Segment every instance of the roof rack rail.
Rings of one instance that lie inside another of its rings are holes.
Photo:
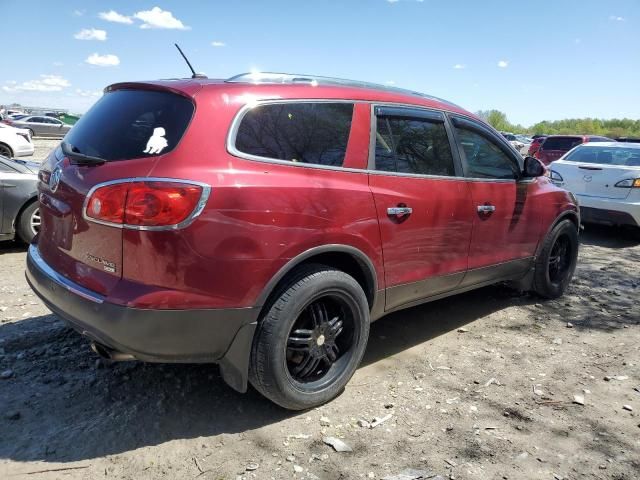
[[[224,81],[228,83],[250,83],[258,85],[263,84],[305,84],[313,86],[324,85],[374,89],[389,92],[419,97],[434,100],[455,106],[456,105],[446,100],[419,92],[401,88],[369,82],[338,78],[313,75],[281,73],[271,72],[249,72],[236,75]]]

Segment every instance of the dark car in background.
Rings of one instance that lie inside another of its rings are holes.
[[[27,162],[0,156],[0,240],[11,240],[16,237],[29,244],[40,228],[40,220],[39,205],[37,199],[37,186],[38,182],[37,173],[38,164],[33,162]]]
[[[575,147],[581,144],[591,142],[611,142],[615,140],[602,136],[586,135],[551,135],[546,138],[536,153],[535,157],[542,161],[546,166],[561,157],[566,153]]]

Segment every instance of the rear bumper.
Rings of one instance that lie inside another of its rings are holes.
[[[108,302],[105,298],[72,282],[56,272],[43,260],[35,244],[30,246],[27,258],[26,277],[31,287],[52,311],[68,322],[82,334],[115,350],[131,355],[137,359],[155,362],[217,362],[223,365],[223,375],[229,384],[235,382],[228,379],[228,375],[240,375],[239,381],[246,387],[246,365],[238,365],[248,357],[259,308],[179,310],[157,310],[132,308]],[[233,352],[232,361],[227,358],[229,352]]]
[[[577,195],[579,202],[582,222],[587,223],[596,223],[608,225],[623,225],[640,226],[640,203],[631,203],[624,200],[606,199]]]

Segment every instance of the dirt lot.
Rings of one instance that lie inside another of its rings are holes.
[[[341,396],[327,406],[303,413],[283,412],[253,391],[241,396],[224,385],[216,366],[166,365],[135,363],[106,364],[90,351],[87,343],[52,314],[32,294],[23,277],[25,250],[9,243],[0,247],[0,478],[180,478],[229,479],[310,478],[333,479],[383,478],[410,468],[423,470],[425,478],[436,475],[460,479],[640,478],[640,276],[640,243],[621,230],[590,227],[582,236],[580,266],[568,294],[561,300],[546,302],[499,287],[491,287],[388,316],[373,325],[365,361]],[[354,451],[338,454],[321,441],[324,436],[341,437]],[[373,429],[361,422],[390,416]],[[584,398],[584,406],[573,402],[575,394]]]
[[[129,363],[109,364],[97,359],[83,339],[53,315],[33,296],[23,277],[25,248],[7,242],[0,247],[0,478],[115,478],[288,479],[295,478],[348,479],[392,477],[410,467],[422,471],[425,479],[436,475],[460,479],[640,479],[640,241],[624,230],[590,227],[583,233],[579,268],[567,296],[549,303],[499,287],[487,288],[388,316],[373,325],[365,361],[342,395],[330,404],[308,412],[292,413],[276,408],[253,391],[241,396],[224,385],[216,366]],[[350,453],[338,453],[321,441],[326,435],[340,438],[354,450]],[[37,140],[36,160],[42,158],[58,142]],[[365,425],[376,418],[387,420],[372,429]],[[574,396],[583,397],[584,406],[574,402]]]

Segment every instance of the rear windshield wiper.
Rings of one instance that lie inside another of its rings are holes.
[[[67,156],[73,159],[77,164],[90,165],[100,165],[106,162],[106,160],[101,158],[84,154],[78,151],[77,147],[75,147],[69,143],[64,140],[61,144],[62,153]]]

